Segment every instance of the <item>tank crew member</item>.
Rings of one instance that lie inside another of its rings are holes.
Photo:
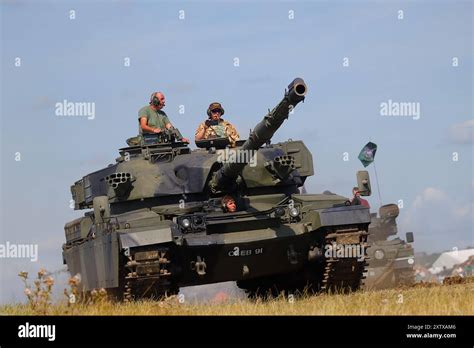
[[[227,212],[232,213],[236,211],[237,210],[237,206],[235,200],[232,196],[228,195],[227,195],[222,198],[222,206],[223,212]]]
[[[144,133],[159,133],[166,129],[174,129],[168,118],[165,112],[161,110],[165,107],[165,95],[161,92],[155,92],[151,95],[149,105],[144,107],[140,109],[138,114],[139,128],[139,134],[141,135]],[[188,139],[183,137],[181,141],[190,143]]]
[[[220,103],[216,102],[210,104],[208,110],[207,109],[208,120],[207,120],[199,125],[195,133],[195,141],[219,137],[227,137],[229,140],[232,146],[235,146],[235,142],[239,139],[239,135],[237,131],[233,125],[229,122],[224,120],[221,116],[224,114],[224,110]]]
[[[352,191],[353,195],[353,197],[351,200],[351,205],[360,205],[370,208],[370,205],[368,201],[362,198],[361,198],[360,194],[359,189],[358,187],[354,187]]]

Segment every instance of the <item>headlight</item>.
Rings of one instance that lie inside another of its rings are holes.
[[[384,257],[385,256],[383,251],[381,250],[376,250],[374,254],[374,257],[379,260],[383,259]]]
[[[185,218],[186,219],[182,219],[181,222],[182,227],[187,228],[189,228],[191,225],[191,223],[189,219]]]
[[[275,210],[275,214],[277,217],[281,217],[285,215],[285,211],[284,208],[278,207]]]
[[[203,225],[204,221],[202,216],[195,216],[194,219],[195,226],[199,226]]]
[[[298,216],[299,214],[299,213],[298,209],[293,207],[293,209],[292,207],[289,211],[290,216],[294,218]]]

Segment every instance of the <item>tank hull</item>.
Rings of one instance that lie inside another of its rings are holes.
[[[384,289],[393,288],[406,285],[408,286],[414,284],[414,249],[403,240],[398,238],[387,241],[378,241],[371,243],[368,253],[369,260],[367,270],[367,275],[364,283],[365,289]],[[383,252],[383,259],[378,259],[374,256],[376,251]]]
[[[234,281],[251,293],[255,293],[254,284],[261,286],[263,279],[298,279],[298,285],[292,290],[301,291],[310,284],[316,291],[332,288],[357,289],[361,284],[365,267],[365,246],[370,218],[368,210],[362,207],[347,207],[331,208],[333,201],[325,201],[313,195],[294,195],[301,215],[293,221],[283,222],[268,212],[242,211],[237,214],[218,214],[214,216],[215,221],[206,221],[206,230],[183,233],[178,220],[161,221],[147,225],[145,220],[150,220],[150,216],[141,214],[141,219],[121,220],[121,225],[132,225],[129,229],[110,229],[99,232],[79,244],[71,243],[64,246],[63,257],[72,275],[80,273],[82,280],[82,290],[86,292],[99,288],[105,288],[123,295],[127,299],[150,296],[155,297],[176,293],[180,287],[207,284],[228,281]],[[362,254],[347,255],[328,253],[328,247],[336,243],[361,248]],[[287,289],[282,282],[274,281],[271,285],[282,290]],[[345,269],[337,269],[338,265],[359,270],[348,274]],[[314,208],[325,204],[328,208]],[[186,214],[187,219],[195,214]],[[146,227],[132,227],[141,225]]]

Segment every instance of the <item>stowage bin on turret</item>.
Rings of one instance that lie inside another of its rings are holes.
[[[213,139],[197,142],[198,150],[193,150],[172,136],[146,136],[142,145],[122,148],[115,164],[85,176],[71,187],[76,209],[91,209],[83,216],[65,225],[66,241],[63,247],[63,257],[71,274],[80,274],[84,293],[102,287],[124,301],[142,297],[158,297],[178,293],[179,287],[228,281],[234,281],[251,296],[277,294],[282,291],[294,293],[306,289],[316,292],[330,289],[355,290],[360,287],[366,264],[366,244],[370,216],[368,208],[350,205],[347,198],[332,194],[300,194],[299,190],[304,184],[307,177],[314,174],[312,156],[302,141],[288,141],[271,145],[273,135],[307,94],[307,85],[298,77],[289,86],[279,104],[258,123],[246,141],[239,141],[233,149],[226,139]],[[231,195],[236,200],[237,212],[223,212],[221,200],[224,195]],[[222,156],[230,151],[237,153],[236,157]]]

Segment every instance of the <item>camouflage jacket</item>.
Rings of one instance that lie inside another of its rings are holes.
[[[202,139],[207,139],[219,137],[227,137],[232,145],[235,146],[235,142],[240,139],[238,132],[232,124],[222,119],[221,119],[218,126],[211,126],[206,129],[204,135]],[[199,134],[205,127],[205,122],[202,122],[198,127],[195,133],[195,135]]]

